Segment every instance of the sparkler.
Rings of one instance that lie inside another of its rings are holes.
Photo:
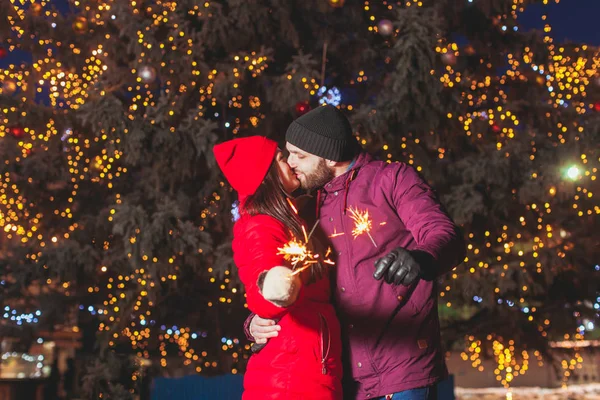
[[[308,235],[304,226],[302,226],[302,230],[304,237],[304,243],[298,240],[292,235],[292,239],[282,247],[278,249],[278,254],[283,256],[285,260],[290,262],[294,271],[290,276],[293,276],[305,270],[314,264],[319,263],[319,254],[315,254],[307,248],[308,241],[314,232],[319,222],[318,219]],[[323,262],[331,265],[335,265],[334,262],[327,258],[331,251],[329,247]],[[299,268],[295,268],[299,265],[301,265]]]
[[[317,221],[315,223],[308,236],[307,241],[308,243],[308,241],[314,232],[316,228],[319,223],[319,222],[318,218]]]
[[[294,238],[278,249],[278,255],[283,255],[285,260],[290,262],[294,268],[300,263],[305,263],[312,260],[314,256],[311,251],[307,249],[306,244],[299,241]]]
[[[360,234],[366,233],[372,242],[375,247],[378,247],[370,233],[372,226],[372,222],[367,211],[362,212],[355,208],[349,208],[350,216],[355,222],[355,226],[353,230],[352,229],[352,234],[355,240]]]

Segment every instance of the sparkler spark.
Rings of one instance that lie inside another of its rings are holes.
[[[350,216],[355,222],[355,226],[353,230],[352,229],[352,234],[355,240],[359,235],[366,233],[372,242],[375,247],[378,247],[370,233],[372,226],[372,222],[369,217],[368,210],[362,212],[355,208],[349,208]]]
[[[290,276],[293,276],[307,269],[313,264],[317,263],[318,254],[314,254],[309,250],[307,249],[307,245],[313,233],[319,222],[318,219],[308,235],[304,225],[301,227],[304,238],[304,244],[294,238],[292,233],[293,239],[280,248],[278,248],[278,254],[283,255],[285,260],[290,262],[294,271]],[[294,213],[299,214],[293,202],[288,197],[286,200],[294,212]],[[302,267],[296,269],[296,266],[302,262]]]
[[[332,238],[344,235],[345,233],[343,232],[337,233],[335,227],[334,228],[334,232],[328,237],[331,238]]]
[[[308,239],[309,241],[304,225],[302,225],[302,231],[304,236],[305,242],[306,243],[308,243]]]
[[[300,268],[294,270],[290,275],[291,276],[293,276],[307,269],[313,264],[317,262],[318,261],[308,261],[310,262],[306,262],[304,266]]]
[[[286,199],[288,203],[296,215],[297,213],[298,215],[298,213],[297,209],[293,203],[290,198],[286,197]]]
[[[310,266],[319,262],[320,255],[314,253],[307,248],[307,244],[319,221],[317,221],[307,236],[305,226],[301,226],[305,241],[304,243],[298,240],[292,235],[292,239],[282,247],[278,249],[278,255],[283,255],[284,259],[290,262],[294,271],[289,276],[293,276],[309,268]],[[327,257],[332,252],[329,247],[322,263],[326,263],[330,265],[335,265],[335,263]],[[299,265],[301,265],[299,268],[295,268]]]
[[[304,263],[308,259],[313,259],[313,254],[307,249],[306,244],[300,242],[293,238],[282,247],[278,249],[278,255],[283,255],[285,260],[290,262],[294,268],[300,263]]]

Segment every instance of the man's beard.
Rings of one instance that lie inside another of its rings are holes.
[[[323,186],[334,178],[334,172],[326,165],[326,160],[322,158],[319,162],[316,168],[310,175],[305,173],[304,175],[305,181],[300,180],[302,189],[307,190],[312,190]]]

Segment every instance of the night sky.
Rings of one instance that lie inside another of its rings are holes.
[[[537,4],[527,7],[525,12],[518,18],[523,29],[539,29],[543,28],[545,21],[540,20],[544,12],[547,16],[547,22],[551,24],[552,29],[551,36],[559,43],[566,40],[574,42],[585,43],[596,46],[600,46],[600,28],[598,20],[600,16],[600,0],[561,0],[559,4],[554,4],[555,0],[549,0],[553,3],[545,6]]]

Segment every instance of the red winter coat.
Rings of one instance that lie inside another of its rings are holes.
[[[235,223],[233,244],[234,260],[238,268],[240,278],[245,286],[248,305],[251,311],[265,318],[278,319],[281,330],[278,337],[270,339],[268,345],[259,352],[251,356],[244,379],[244,400],[293,399],[335,400],[342,399],[341,379],[342,375],[340,327],[333,307],[330,302],[330,283],[328,278],[323,278],[314,283],[302,287],[297,301],[288,308],[279,307],[263,298],[258,289],[257,282],[260,274],[276,266],[285,266],[286,262],[277,250],[290,240],[289,232],[281,222],[267,215],[248,216],[244,215]]]

